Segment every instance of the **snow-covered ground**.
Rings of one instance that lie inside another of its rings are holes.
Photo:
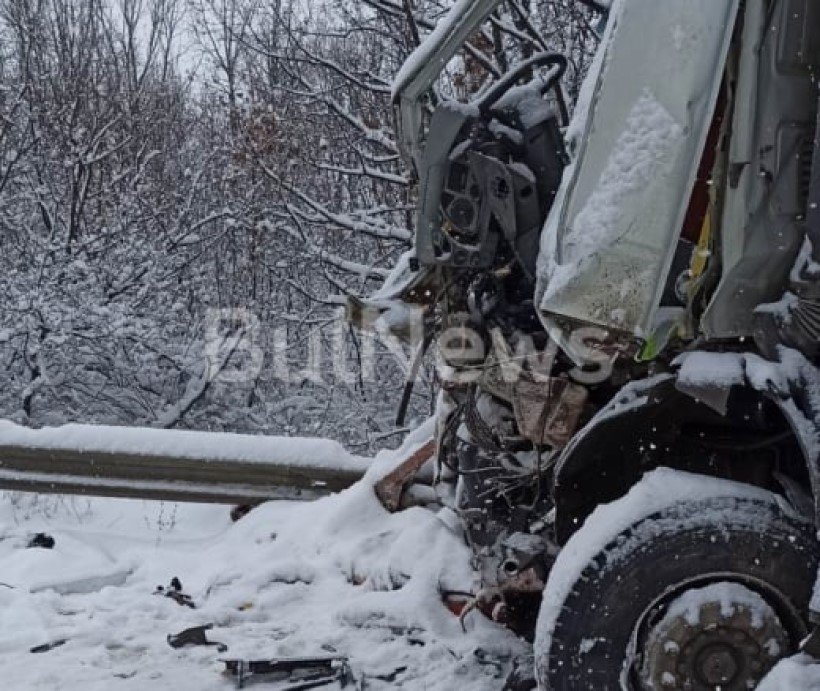
[[[382,453],[364,480],[345,492],[310,503],[269,502],[232,524],[227,507],[105,499],[76,499],[0,494],[0,688],[49,690],[170,689],[185,691],[234,688],[234,682],[222,674],[221,658],[265,658],[336,654],[349,657],[354,676],[368,689],[501,690],[512,660],[530,653],[525,643],[475,612],[466,619],[466,631],[441,601],[442,591],[471,591],[474,586],[469,554],[453,514],[416,508],[389,515],[376,500],[371,485],[400,455]],[[800,656],[780,664],[760,688],[766,691],[820,689],[820,667]],[[207,638],[230,646],[225,654],[211,647],[170,648],[165,636],[205,623],[214,623]],[[157,585],[167,586],[177,576],[197,607],[187,608],[155,592]],[[54,548],[27,547],[32,536],[42,531],[55,538]],[[40,653],[29,652],[32,647],[62,641],[66,643]],[[420,442],[410,438],[401,456]]]
[[[817,691],[820,687],[820,668],[809,656],[797,655],[778,664],[758,687],[757,691]]]
[[[467,633],[440,601],[443,590],[470,591],[474,583],[468,555],[455,520],[419,507],[391,515],[380,506],[367,479],[346,492],[311,503],[270,502],[233,524],[226,506],[176,505],[127,500],[59,500],[0,494],[0,687],[17,691],[32,689],[162,689],[197,690],[233,688],[233,682],[221,674],[223,657],[261,658],[337,654],[348,656],[356,679],[366,679],[366,688],[459,689],[500,689],[512,658],[527,651],[517,638],[475,613],[466,620]],[[205,647],[170,648],[165,636],[205,622],[215,624],[207,637],[229,645],[227,654]],[[153,592],[176,576],[198,607],[192,610]],[[25,547],[32,535],[44,531],[56,540],[53,549]],[[67,643],[43,653],[29,653],[31,647],[65,639]],[[385,454],[375,464],[391,462]]]

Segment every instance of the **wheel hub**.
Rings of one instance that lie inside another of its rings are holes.
[[[731,646],[719,644],[712,644],[705,647],[698,656],[695,666],[699,674],[706,683],[713,686],[724,684],[731,682],[739,672],[739,665],[735,657],[735,651]]]
[[[660,691],[664,689],[682,689],[686,691],[745,691],[754,687],[788,649],[788,636],[774,609],[758,594],[737,583],[723,582],[704,587],[687,590],[661,610],[654,612],[654,621],[650,621],[643,639],[640,672],[641,688],[647,691]]]

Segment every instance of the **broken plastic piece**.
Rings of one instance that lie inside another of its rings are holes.
[[[227,651],[228,646],[220,642],[208,641],[205,632],[213,628],[213,624],[209,623],[204,625],[186,629],[177,634],[168,634],[167,641],[170,646],[174,648],[180,648],[189,645],[193,645],[216,646],[219,653]]]
[[[58,639],[53,641],[32,647],[30,650],[31,653],[40,653],[47,652],[53,649],[61,646],[65,644],[68,639]]]

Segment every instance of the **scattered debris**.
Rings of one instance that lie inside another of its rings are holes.
[[[462,613],[469,607],[472,609],[472,603],[475,599],[475,595],[469,592],[453,591],[447,591],[442,594],[442,602],[449,611],[456,616],[461,617]]]
[[[237,684],[237,688],[242,688],[247,681],[282,682],[289,684],[283,691],[293,691],[312,688],[338,682],[343,687],[354,680],[346,657],[335,656],[321,657],[288,658],[265,660],[252,660],[230,659],[223,660],[226,666],[226,673],[233,677]]]
[[[213,628],[213,624],[209,623],[204,625],[189,628],[182,631],[177,634],[168,634],[167,641],[170,646],[174,648],[180,648],[189,645],[216,646],[218,652],[227,652],[228,646],[220,642],[208,641],[205,632]]]
[[[58,639],[53,641],[32,647],[30,650],[31,653],[40,653],[47,652],[53,649],[61,646],[65,644],[68,639]]]
[[[374,675],[373,678],[390,683],[394,683],[400,675],[407,671],[408,667],[405,665],[396,668],[392,671],[384,674]]]
[[[438,592],[461,591],[471,596],[474,579],[469,552],[453,515],[423,509],[387,514],[368,481],[314,504],[271,502],[257,508],[237,524],[230,523],[225,506],[180,505],[173,530],[158,533],[158,517],[166,506],[95,498],[93,515],[81,522],[72,514],[15,526],[13,506],[0,502],[0,532],[6,528],[11,538],[0,542],[1,579],[17,589],[0,588],[0,619],[15,623],[0,634],[0,689],[51,689],[56,684],[65,689],[129,687],[135,689],[237,689],[235,676],[224,674],[223,658],[267,659],[311,656],[346,657],[354,678],[341,691],[353,691],[362,682],[369,689],[464,689],[470,691],[498,691],[505,679],[494,675],[491,667],[474,663],[472,651],[479,646],[488,651],[523,653],[526,646],[515,636],[473,614],[467,635],[462,634],[457,619],[438,602]],[[35,583],[74,580],[130,567],[134,572],[121,587],[78,597],[33,596],[25,576],[34,558],[44,565]],[[216,646],[171,647],[165,635],[212,622],[213,628],[204,632],[206,642],[219,641],[228,645],[228,652],[218,652]],[[378,461],[384,475],[431,437],[426,427],[392,458],[387,451]],[[172,576],[178,577],[182,591],[194,597],[195,611],[152,594],[158,584],[173,591]],[[268,682],[259,676],[244,680],[244,691],[292,691],[294,680]],[[52,550],[25,550],[26,541],[38,530],[54,534],[59,544]],[[32,655],[29,647],[58,638],[69,638],[67,645],[44,654]],[[376,678],[406,666],[393,683]],[[340,680],[315,686],[315,691],[340,689]],[[352,573],[366,586],[351,586]],[[107,647],[112,635],[121,648]],[[72,539],[81,530],[82,540]]]
[[[45,533],[40,532],[35,534],[30,540],[27,545],[27,548],[38,548],[51,549],[55,546],[55,541],[53,537]]]
[[[196,609],[196,606],[191,596],[183,592],[183,588],[180,580],[176,576],[171,579],[169,586],[166,588],[161,585],[157,585],[154,595],[162,595],[171,599],[181,606],[186,606],[192,609]]]

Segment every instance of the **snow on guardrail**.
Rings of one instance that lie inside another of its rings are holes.
[[[275,498],[312,498],[344,489],[359,480],[367,470],[371,460],[351,455],[337,442],[322,439],[274,437],[222,433],[83,425],[73,424],[53,428],[31,429],[0,420],[0,488],[42,492],[57,492],[158,499],[233,503]]]

